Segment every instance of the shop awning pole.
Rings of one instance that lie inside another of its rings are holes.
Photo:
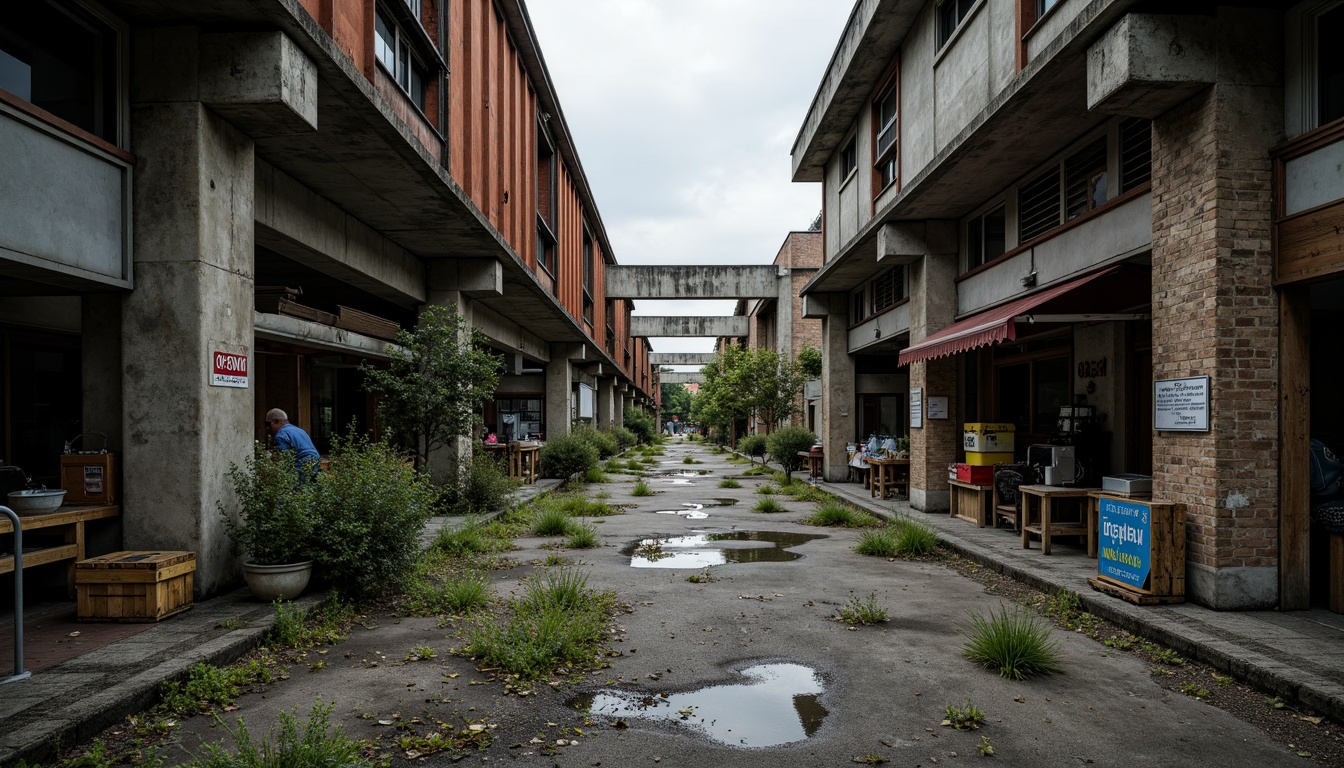
[[[8,507],[0,505],[0,511],[10,518],[13,527],[14,541],[14,569],[15,611],[14,674],[0,679],[0,684],[12,683],[31,677],[31,673],[23,669],[23,567],[22,528],[18,515]]]

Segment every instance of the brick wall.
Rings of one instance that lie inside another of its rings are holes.
[[[911,487],[935,494],[948,492],[948,465],[956,460],[962,444],[961,422],[956,408],[957,378],[956,358],[940,358],[912,364],[910,368],[910,390],[921,389],[926,413],[928,396],[948,396],[948,419],[930,420],[925,415],[922,428],[910,429],[911,455],[910,473]],[[924,510],[947,509],[947,500],[935,501],[935,496],[929,495]]]
[[[1278,564],[1277,296],[1271,285],[1271,165],[1267,150],[1281,139],[1281,92],[1278,88],[1219,84],[1153,122],[1153,375],[1157,379],[1211,375],[1210,431],[1206,433],[1157,433],[1153,443],[1154,497],[1187,504],[1187,561],[1215,569],[1272,567]]]

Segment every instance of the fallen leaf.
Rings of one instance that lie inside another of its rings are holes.
[[[79,631],[74,631],[70,633],[67,636],[72,638],[80,636],[81,632]]]
[[[381,719],[377,721],[377,725],[386,726],[390,726],[394,725],[394,721],[390,719]]]

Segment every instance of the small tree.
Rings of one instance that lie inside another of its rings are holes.
[[[737,450],[752,459],[759,457],[764,457],[766,450],[766,437],[762,435],[757,435],[753,434],[742,437],[739,441],[737,446]]]
[[[574,476],[583,474],[597,465],[599,458],[598,449],[591,444],[583,435],[572,433],[561,437],[549,439],[541,449],[539,457],[542,468],[550,475],[559,479],[568,484]]]
[[[451,444],[455,438],[468,436],[480,418],[476,412],[483,401],[493,396],[498,384],[501,358],[486,351],[475,343],[476,335],[455,307],[428,307],[414,331],[400,330],[395,341],[397,347],[389,351],[388,369],[375,368],[366,364],[361,366],[366,390],[379,393],[378,419],[392,437],[414,453],[417,467],[424,467],[432,450]]]
[[[781,465],[785,471],[787,484],[792,482],[792,471],[801,468],[805,459],[798,453],[808,452],[815,443],[816,437],[811,431],[803,427],[789,427],[777,430],[767,437],[767,449],[771,457]]]

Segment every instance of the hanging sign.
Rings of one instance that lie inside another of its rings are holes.
[[[215,351],[212,355],[212,371],[210,381],[210,386],[241,388],[249,388],[249,360],[247,355]]]
[[[1154,385],[1154,409],[1153,428],[1158,431],[1209,431],[1210,391],[1210,376],[1197,376],[1177,379],[1155,380]]]
[[[922,389],[912,389],[909,393],[909,415],[910,427],[915,428],[921,428],[923,413]]]
[[[1150,571],[1151,555],[1152,514],[1150,506],[1142,502],[1114,499],[1102,496],[1099,500],[1098,538],[1099,544],[1099,575],[1138,589],[1146,589]]]

